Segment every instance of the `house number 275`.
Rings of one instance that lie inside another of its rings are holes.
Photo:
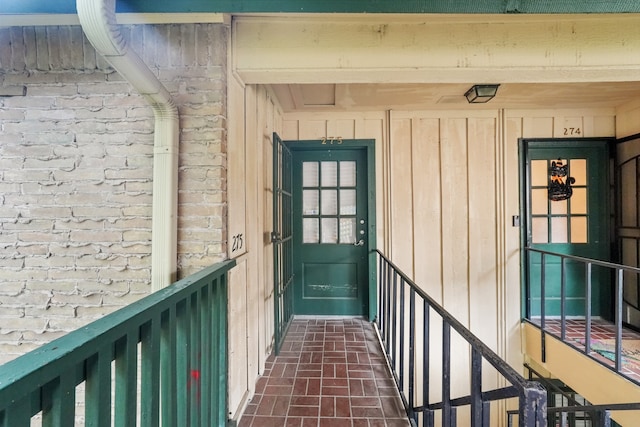
[[[332,145],[336,144],[339,145],[343,143],[343,138],[341,137],[323,137],[321,141],[322,141],[322,145],[328,145],[326,144]]]
[[[232,252],[242,249],[243,245],[243,234],[237,234],[232,237]]]

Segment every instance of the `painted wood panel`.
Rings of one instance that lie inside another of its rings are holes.
[[[229,401],[230,417],[235,418],[243,411],[248,399],[254,392],[257,379],[264,372],[266,360],[272,350],[274,329],[273,310],[273,253],[269,235],[272,228],[272,132],[282,132],[281,111],[268,91],[263,87],[236,85],[232,83],[235,101],[230,104],[229,113],[230,121],[241,125],[230,128],[229,143],[229,166],[234,172],[229,174],[228,189],[228,227],[230,239],[242,225],[243,243],[243,254],[238,257],[238,266],[231,270],[229,288],[230,319],[229,340],[230,369],[229,374]],[[231,250],[230,257],[236,253]]]
[[[522,365],[522,352],[520,330],[521,307],[520,240],[520,228],[512,226],[512,217],[520,214],[520,193],[518,151],[518,139],[523,133],[524,121],[523,117],[513,117],[506,119],[502,113],[502,141],[499,146],[501,150],[501,154],[498,158],[501,163],[503,173],[499,181],[502,185],[503,191],[501,200],[503,225],[502,229],[503,235],[502,239],[503,249],[500,253],[504,262],[501,267],[503,273],[502,280],[498,282],[499,307],[500,311],[499,324],[503,326],[498,332],[499,342],[498,353],[517,370],[524,372]]]
[[[245,238],[246,250],[252,255],[247,258],[247,277],[246,286],[247,290],[246,305],[247,310],[246,314],[247,328],[246,332],[247,342],[247,376],[249,393],[254,394],[256,382],[252,380],[261,373],[260,367],[264,359],[265,348],[264,343],[264,334],[261,330],[261,323],[264,316],[264,308],[260,302],[264,299],[262,283],[264,279],[261,267],[263,260],[263,252],[261,246],[262,225],[255,217],[250,215],[246,221],[246,234]],[[256,132],[255,125],[258,121],[258,112],[259,94],[254,86],[246,86],[245,91],[246,145],[246,155],[245,159],[246,167],[246,211],[259,213],[260,206],[258,202],[258,196],[262,193],[261,176],[260,172],[262,156],[258,146],[259,139],[255,137]]]
[[[441,145],[442,183],[441,187],[442,207],[442,260],[443,304],[448,311],[464,324],[468,326],[469,287],[468,254],[469,246],[468,223],[469,208],[468,203],[468,163],[466,118],[446,118],[441,120]]]
[[[229,308],[228,344],[229,368],[228,372],[229,384],[228,399],[229,409],[233,418],[237,417],[249,394],[248,387],[247,341],[246,337],[247,333],[247,308],[246,304],[247,292],[247,267],[246,258],[237,260],[237,265],[229,273],[229,285],[228,290]]]
[[[496,139],[497,122],[496,118],[469,118],[467,122],[468,138],[468,190],[469,222],[468,226],[469,252],[468,256],[469,270],[469,323],[477,336],[493,349],[497,349],[497,340],[496,331],[484,325],[497,325],[498,302],[497,287],[498,280],[497,275],[501,261],[498,257],[497,248],[497,239],[500,234],[497,229],[497,213],[496,209],[498,194],[496,190],[497,171],[496,160],[497,138]],[[485,304],[478,304],[481,300]]]
[[[620,212],[618,216],[620,223],[618,232],[620,240],[620,252],[621,262],[626,265],[639,266],[639,239],[640,231],[638,193],[638,162],[637,158],[640,154],[640,138],[635,138],[618,144],[616,164],[619,168],[620,180],[618,185],[619,193],[619,204]],[[632,325],[640,325],[640,314],[638,310],[640,303],[640,289],[637,275],[625,273],[624,282],[624,296],[625,306],[623,314],[625,322]]]
[[[507,120],[522,119],[522,126],[521,137],[526,138],[570,138],[593,137],[606,137],[615,136],[615,111],[611,108],[599,108],[597,109],[553,110],[505,110],[505,116]]]
[[[417,117],[412,119],[413,123],[412,132],[412,182],[414,234],[413,245],[414,280],[433,298],[437,301],[442,302],[442,235],[441,231],[442,221],[441,202],[440,123],[439,119],[430,117],[424,118]]]
[[[287,17],[237,17],[234,21],[233,53],[235,69],[247,83],[276,83],[397,82],[466,83],[475,81],[524,82],[561,82],[636,81],[640,58],[637,54],[640,44],[637,34],[638,17],[617,15],[608,17],[565,16],[531,17],[515,16],[443,17],[429,20],[427,26],[423,17],[376,17],[372,16],[323,18],[308,16],[293,20]]]
[[[413,274],[413,202],[412,198],[413,188],[411,152],[411,144],[412,122],[410,118],[395,118],[392,114],[390,126],[390,133],[391,149],[389,154],[390,171],[390,192],[388,196],[390,200],[390,218],[389,223],[391,235],[390,250],[389,256],[398,267],[409,274]]]
[[[615,136],[618,138],[622,138],[640,133],[640,99],[635,99],[617,108],[615,114],[616,119],[615,128]]]
[[[227,150],[227,165],[228,169],[227,182],[228,216],[227,235],[227,252],[230,258],[238,257],[246,252],[246,185],[247,181],[245,175],[245,154],[244,85],[235,78],[231,76],[228,86],[229,96],[228,107],[230,116],[238,118],[240,120],[231,120],[228,131]]]

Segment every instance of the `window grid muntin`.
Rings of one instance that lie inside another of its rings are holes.
[[[536,244],[557,243],[588,243],[590,238],[588,230],[589,215],[588,202],[588,163],[586,159],[578,158],[573,159],[561,159],[567,166],[567,178],[574,176],[572,173],[572,163],[581,162],[577,169],[582,176],[577,177],[575,183],[571,186],[574,192],[579,191],[584,191],[584,213],[574,213],[572,207],[573,197],[561,202],[550,201],[547,196],[546,201],[547,206],[546,213],[532,213],[533,206],[530,207],[531,227],[531,235],[532,243]],[[537,159],[531,161],[530,174],[530,180],[531,184],[529,198],[532,206],[534,202],[534,194],[535,190],[548,190],[549,182],[549,170],[552,162],[557,159]],[[582,236],[575,236],[572,232],[572,219],[583,218],[586,222],[585,230],[585,237],[579,241],[573,240]],[[553,223],[562,218],[566,218],[566,234],[563,236],[554,235],[554,230]],[[536,236],[540,236],[544,230],[538,230],[534,229],[544,219],[546,223],[546,241],[537,240]],[[553,213],[556,203],[566,203],[566,213]],[[543,182],[539,174],[544,170],[546,178],[545,185],[542,185]],[[546,162],[546,167],[542,168],[540,162]],[[537,172],[538,176],[533,175]]]
[[[304,202],[305,191],[315,191],[318,196],[318,206],[317,213],[307,209],[303,209],[303,244],[352,244],[356,242],[356,222],[357,208],[350,214],[344,213],[341,189],[356,192],[357,177],[356,162],[351,160],[333,160],[329,161],[303,161],[303,184],[302,189]],[[324,197],[329,194],[334,195],[336,200],[335,213],[327,213]],[[316,179],[305,176],[308,170],[318,174]],[[311,228],[307,229],[304,224],[310,225],[312,219],[316,219]],[[310,237],[306,232],[311,229],[315,235]],[[354,199],[350,197],[348,199],[357,206]],[[335,222],[336,228],[328,225]],[[335,239],[330,238],[329,231],[331,236],[335,235]],[[353,175],[346,178],[345,174]],[[346,230],[347,226],[351,231]],[[331,176],[322,176],[327,174]]]

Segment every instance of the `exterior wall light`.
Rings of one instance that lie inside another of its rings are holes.
[[[469,103],[485,103],[492,99],[496,95],[499,85],[500,84],[481,84],[472,86],[465,94],[465,96]]]

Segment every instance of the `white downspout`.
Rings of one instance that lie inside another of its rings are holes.
[[[152,291],[164,288],[176,280],[177,260],[177,216],[179,117],[177,109],[168,91],[135,52],[129,50],[118,28],[115,11],[115,0],[76,0],[77,11],[82,28],[87,37],[98,53],[104,57],[122,77],[126,80],[144,97],[153,109],[155,121],[153,177],[152,236]]]

